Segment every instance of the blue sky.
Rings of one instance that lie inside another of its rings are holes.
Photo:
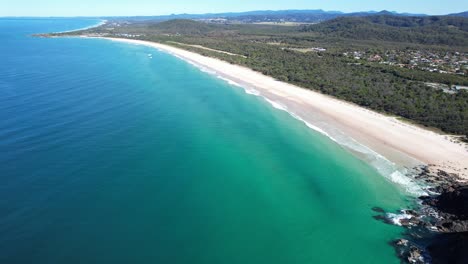
[[[219,0],[116,0],[0,0],[0,16],[97,16],[120,15],[162,15],[176,13],[202,13],[236,11],[267,10],[296,9],[318,9],[342,11],[346,12],[376,10],[386,10],[404,12],[434,14],[445,14],[464,11],[468,10],[468,0],[364,0],[321,1],[311,0]]]

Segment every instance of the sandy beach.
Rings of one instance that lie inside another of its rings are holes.
[[[294,116],[320,132],[334,138],[341,137],[340,141],[358,142],[392,162],[400,166],[409,168],[419,164],[428,164],[432,170],[440,169],[450,173],[456,173],[465,180],[468,180],[468,151],[465,145],[455,143],[449,135],[442,135],[420,127],[401,121],[394,117],[384,115],[326,95],[279,81],[247,68],[235,65],[213,58],[203,56],[199,54],[170,46],[146,41],[125,39],[107,38],[111,40],[153,47],[170,53],[213,72],[235,84],[244,87],[252,93],[263,97],[276,107],[289,112]],[[358,148],[348,148],[355,152],[360,152]]]

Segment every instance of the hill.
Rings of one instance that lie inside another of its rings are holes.
[[[187,19],[174,19],[176,20],[171,20],[158,23],[154,23],[148,24],[148,29],[155,33],[159,33],[177,35],[175,34],[188,35],[203,35],[208,34],[211,32],[218,31],[221,29],[219,25],[215,25],[206,23],[203,23]]]
[[[465,12],[450,14],[447,16],[462,17],[468,18],[468,11],[465,11]]]
[[[304,32],[312,32],[324,34],[331,36],[354,39],[365,40],[375,40],[410,43],[433,45],[445,45],[465,47],[468,46],[468,19],[460,17],[432,16],[424,17],[414,17],[381,15],[373,15],[375,16],[357,17],[342,17],[327,21],[316,25],[306,26],[301,30]]]

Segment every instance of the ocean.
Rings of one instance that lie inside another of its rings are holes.
[[[335,142],[283,111],[278,110],[267,101],[175,57],[151,48],[99,39],[63,38],[34,38],[30,34],[64,31],[88,27],[100,21],[85,19],[0,19],[0,263],[339,263],[400,263],[390,242],[400,236],[404,229],[375,220],[373,206],[392,211],[408,206],[413,199],[402,188],[394,184],[372,167]]]

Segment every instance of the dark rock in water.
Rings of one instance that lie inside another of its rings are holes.
[[[411,263],[419,263],[423,264],[424,262],[423,253],[421,249],[417,247],[413,246],[411,246],[409,251],[409,255],[407,257],[408,262]]]
[[[427,247],[427,251],[428,251],[432,259],[432,263],[435,264],[449,263],[458,264],[464,264],[468,263],[468,232],[463,232],[461,233],[439,234],[434,238],[432,243]]]
[[[454,215],[456,215],[458,219],[463,220],[468,220],[468,186],[462,186],[455,188],[448,188],[448,190],[435,199],[434,206],[440,211]]]
[[[421,220],[420,219],[416,217],[411,217],[409,221],[410,225],[415,226],[419,225],[421,224]]]
[[[395,242],[397,246],[408,246],[409,241],[405,239],[399,239]]]
[[[400,259],[405,263],[411,263],[422,264],[426,263],[426,259],[429,259],[427,255],[425,255],[423,249],[414,243],[408,240],[404,239],[399,239],[393,242],[393,243],[396,249],[396,251]]]
[[[376,215],[374,216],[373,217],[373,218],[379,221],[383,222],[387,224],[393,225],[394,224],[393,221],[386,216],[384,215]]]
[[[407,218],[399,220],[400,224],[405,227],[411,226],[410,225],[410,219],[405,219]]]
[[[414,217],[419,217],[420,215],[419,213],[414,210],[408,209],[404,210],[401,211],[404,213],[410,215]]]
[[[385,210],[380,207],[374,207],[373,206],[372,211],[380,213],[385,213]]]

